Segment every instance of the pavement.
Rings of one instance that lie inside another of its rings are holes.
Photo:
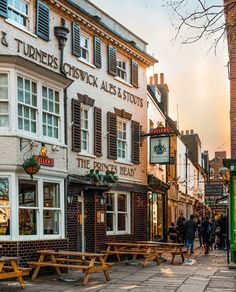
[[[120,291],[124,292],[128,291],[137,292],[145,291],[168,292],[223,292],[236,291],[236,270],[228,267],[225,251],[212,251],[206,256],[201,248],[197,248],[192,256],[192,262],[182,263],[180,257],[176,256],[175,264],[170,265],[170,257],[163,255],[168,261],[162,262],[158,267],[155,262],[149,263],[145,268],[138,262],[129,261],[127,260],[121,263],[116,263],[110,271],[110,276],[111,280],[106,282],[103,273],[92,274],[86,287],[81,284],[82,274],[74,270],[67,279],[67,282],[59,280],[57,275],[49,275],[42,277],[38,277],[35,281],[31,281],[29,278],[25,278],[27,288],[23,291],[42,292],[66,292],[81,291],[86,292],[100,291],[109,292]],[[16,280],[0,281],[0,291],[22,291]],[[68,282],[68,280],[74,280],[78,280]]]

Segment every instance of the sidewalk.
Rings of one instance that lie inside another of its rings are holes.
[[[193,257],[196,262],[192,265],[188,265],[182,264],[180,258],[176,256],[176,261],[174,265],[170,265],[170,258],[165,262],[157,266],[155,262],[151,263],[145,268],[140,265],[134,265],[122,263],[120,264],[115,264],[110,273],[111,280],[107,283],[102,273],[92,274],[87,286],[82,286],[80,282],[66,282],[60,281],[56,275],[52,275],[44,277],[40,277],[34,282],[28,279],[25,280],[27,287],[24,291],[66,292],[81,291],[100,291],[109,292],[120,291],[124,292],[128,291],[137,292],[145,291],[170,292],[223,292],[236,291],[236,270],[229,270],[226,259],[226,252],[222,251],[212,251],[206,257],[201,249],[197,249]],[[0,291],[22,291],[17,281],[0,281]],[[81,279],[81,274],[77,272],[73,271],[73,276]]]

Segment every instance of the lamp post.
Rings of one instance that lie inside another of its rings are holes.
[[[230,171],[230,191],[229,210],[229,234],[230,246],[231,262],[236,262],[236,159],[223,159],[223,165],[229,169]]]

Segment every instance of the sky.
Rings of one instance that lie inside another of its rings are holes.
[[[193,129],[199,136],[202,144],[201,151],[208,150],[211,160],[214,156],[215,151],[227,151],[227,157],[230,157],[230,129],[229,110],[230,102],[228,72],[227,67],[228,59],[227,46],[226,42],[219,46],[215,56],[214,51],[209,51],[211,43],[205,40],[189,45],[181,45],[181,38],[173,41],[176,31],[172,24],[174,20],[171,10],[163,6],[163,0],[89,0],[94,4],[139,36],[148,43],[147,52],[152,55],[159,61],[156,65],[148,70],[148,76],[154,73],[164,73],[165,81],[168,85],[169,89],[169,99],[170,117],[174,120],[178,119],[179,129],[184,131]]]

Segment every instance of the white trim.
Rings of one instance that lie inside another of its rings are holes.
[[[12,19],[8,18],[4,20],[6,21],[5,22],[11,25],[24,32],[30,35],[31,36],[32,36],[37,39],[38,37],[38,36],[28,30],[23,26],[22,26],[18,23],[13,21]]]
[[[92,68],[96,69],[97,67],[88,61],[87,61],[81,57],[79,57],[78,60],[83,63],[91,67]]]
[[[114,79],[130,87],[131,88],[133,88],[133,85],[129,83],[121,78],[117,76],[115,76]]]

